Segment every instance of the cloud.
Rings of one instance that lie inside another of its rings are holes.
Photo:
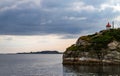
[[[72,17],[65,16],[64,18],[63,16],[63,19],[68,20],[76,20],[74,21],[78,20],[76,21],[82,20],[86,20],[88,18],[84,17],[74,17],[70,16]]]
[[[80,36],[74,35],[75,36],[71,35],[64,35],[66,36],[62,36],[61,39],[71,39],[78,38]]]
[[[78,20],[76,21],[86,20],[86,17],[76,17],[71,15],[73,14],[69,14],[72,16],[67,16],[67,15],[69,11],[68,12],[64,12],[66,10],[63,10],[63,12],[59,11],[51,12],[45,11],[43,10],[44,8],[50,9],[49,7],[47,8],[48,7],[45,8],[45,6],[42,8],[41,7],[37,8],[26,8],[32,5],[28,3],[27,5],[23,3],[19,5],[20,6],[18,7],[23,9],[19,9],[7,10],[3,13],[0,14],[0,23],[1,27],[0,34],[3,35],[40,35],[57,34],[76,34],[80,33],[80,31],[84,30],[82,26],[83,24],[80,25],[79,22],[76,22],[75,24],[74,19],[75,21]],[[65,20],[61,19],[66,16]],[[24,7],[24,8],[21,7],[25,6]],[[42,9],[38,9],[40,8],[41,8]],[[17,5],[19,4],[15,4]],[[55,7],[57,7],[56,5]],[[69,21],[70,20],[72,21]],[[79,25],[81,26],[78,26]]]
[[[75,2],[72,3],[70,8],[68,9],[75,11],[81,12],[82,11],[92,12],[95,11],[95,7],[91,5],[88,5],[81,1],[77,2],[79,1]]]
[[[120,21],[120,16],[118,16],[113,20],[117,21]]]
[[[113,1],[115,0],[113,0],[109,0],[111,1],[107,1],[100,5],[100,9],[98,10],[103,11],[104,11],[108,9],[112,9],[113,11],[111,12],[120,12],[120,8],[119,10],[120,6],[120,3],[119,5],[120,1],[118,0]]]
[[[73,39],[62,39],[58,38],[62,36],[59,36],[55,35],[39,36],[12,36],[8,35],[10,36],[3,35],[5,36],[0,36],[0,42],[1,40],[0,45],[0,53],[10,53],[15,52],[13,53],[20,52],[27,52],[34,51],[49,50],[53,50],[64,51],[66,48],[67,47],[71,45],[73,43],[74,43],[75,40]],[[8,37],[14,38],[14,40],[5,40],[5,38],[9,38]],[[41,46],[43,47],[40,47]]]
[[[120,6],[120,4],[114,5],[106,4],[102,4],[101,7],[100,11],[103,11],[107,9],[113,9],[112,13],[113,12],[120,12],[120,8],[119,10]]]
[[[14,0],[10,1],[2,1],[2,3],[7,2],[8,4],[9,5],[5,5],[0,8],[0,12],[3,12],[9,10],[21,9],[25,8],[29,8],[40,7],[41,5],[41,0],[34,0],[36,1],[30,0],[21,0],[19,1]],[[29,5],[27,7],[24,5]],[[12,4],[12,2],[13,2],[13,3]],[[25,7],[24,8],[24,6],[25,6]]]
[[[12,37],[8,37],[4,39],[10,41],[14,39]]]
[[[11,36],[8,36],[0,35],[0,40],[3,41],[11,41],[15,39]]]
[[[43,21],[39,24],[42,25],[48,24],[52,23],[52,20],[47,20],[49,21]]]
[[[1,12],[8,10],[16,9],[18,7],[15,5],[11,6],[7,6],[3,8],[0,9]]]
[[[115,4],[116,3],[113,4],[111,2],[107,3],[107,1],[100,1],[82,0],[68,0],[70,1],[60,0],[56,1],[56,0],[17,0],[7,1],[9,0],[2,1],[4,0],[0,1],[2,5],[0,5],[0,11],[3,11],[1,12],[0,13],[0,35],[46,35],[53,34],[62,35],[66,35],[67,37],[67,34],[71,35],[75,34],[76,35],[81,33],[86,30],[89,32],[94,32],[105,28],[104,25],[106,25],[107,21],[107,17],[110,17],[112,20],[114,17],[114,15],[118,16],[119,15],[117,7],[120,7],[118,3]],[[109,12],[113,10],[105,10],[109,8],[113,8],[117,10],[116,13],[114,12]],[[114,4],[115,5],[117,6],[115,7],[113,7]],[[112,6],[107,6],[111,4]],[[99,9],[103,11],[98,11]],[[7,3],[2,3],[5,2]],[[105,21],[106,18],[106,23]],[[94,29],[95,28],[97,29]]]

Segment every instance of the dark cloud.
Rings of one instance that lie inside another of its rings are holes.
[[[102,10],[104,11],[99,12],[97,8],[101,6],[99,5],[105,2],[103,0],[99,1],[94,0],[94,1],[91,2],[91,0],[82,0],[85,6],[86,5],[93,6],[95,9],[91,12],[90,13],[88,8],[90,7],[84,8],[85,10],[81,11],[75,11],[73,10],[77,8],[71,8],[73,2],[80,2],[80,0],[71,0],[67,1],[63,0],[43,0],[40,5],[41,6],[35,6],[35,3],[28,1],[30,0],[25,0],[29,2],[21,3],[20,2],[17,6],[17,2],[18,1],[14,2],[13,6],[8,7],[6,8],[7,5],[11,4],[11,2],[7,2],[9,3],[2,5],[4,6],[0,6],[1,10],[0,11],[0,34],[3,35],[45,35],[50,34],[65,35],[67,36],[62,38],[66,38],[70,37],[73,38],[75,37],[71,35],[76,35],[81,33],[86,30],[88,33],[97,31],[101,29],[103,29],[104,25],[106,22],[103,20],[108,17],[106,16],[113,18],[115,13],[116,16],[119,13],[110,12],[112,11],[111,9],[107,10]],[[78,20],[81,18],[87,18],[84,20]],[[16,7],[12,7],[14,6],[15,3],[16,5]],[[102,27],[98,25],[102,25],[103,27]],[[67,17],[65,20],[64,17]],[[69,36],[67,35],[68,33],[69,35]],[[82,7],[81,8],[82,10]],[[69,19],[70,18],[72,19]],[[73,19],[75,20],[72,20]]]

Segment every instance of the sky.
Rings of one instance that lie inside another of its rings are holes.
[[[120,23],[120,0],[0,0],[0,53],[8,53],[27,52],[31,52],[46,50],[52,50],[65,51],[66,48],[75,43],[77,39],[81,36],[90,34],[106,29],[105,27],[108,22],[110,22],[110,24],[113,20],[115,23],[115,27],[118,28]]]

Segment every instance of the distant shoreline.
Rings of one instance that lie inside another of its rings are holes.
[[[17,53],[15,54],[64,54],[62,52],[54,51],[41,51],[39,52],[29,52]]]

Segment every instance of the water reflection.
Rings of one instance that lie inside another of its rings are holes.
[[[120,76],[120,67],[119,69],[120,66],[80,66],[76,65],[78,66],[70,65],[63,65],[63,76]]]

